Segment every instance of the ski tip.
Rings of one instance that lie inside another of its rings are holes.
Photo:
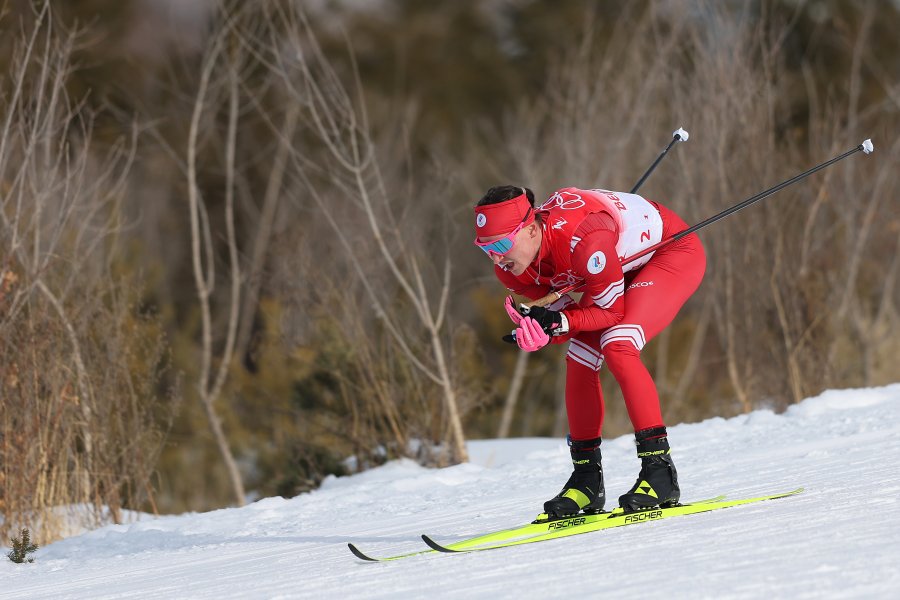
[[[871,139],[865,139],[860,146],[865,154],[869,154],[874,151],[874,147]]]
[[[448,553],[455,553],[459,552],[459,551],[448,548],[439,544],[423,533],[421,536],[424,542],[432,549],[439,552]]]
[[[689,133],[682,128],[680,128],[673,132],[673,137],[678,139],[680,141],[684,142],[688,141],[689,137]]]
[[[789,497],[800,494],[805,491],[806,488],[800,487],[793,490],[787,491],[780,493],[773,494],[767,497],[767,499],[777,499]]]
[[[378,562],[378,559],[372,558],[368,556],[362,552],[356,547],[352,543],[348,543],[348,546],[351,552],[358,558],[364,561],[373,562]]]

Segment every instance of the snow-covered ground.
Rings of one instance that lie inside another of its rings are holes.
[[[900,383],[882,388],[830,391],[777,415],[767,411],[669,428],[684,501],[724,494],[736,498],[806,487],[804,494],[786,499],[494,551],[455,555],[428,554],[390,563],[363,563],[349,554],[347,541],[378,557],[423,549],[419,533],[430,533],[441,543],[529,521],[564,482],[570,467],[563,441],[542,439],[471,442],[472,463],[431,471],[404,460],[355,476],[328,480],[318,491],[291,499],[268,498],[242,508],[170,517],[99,529],[40,549],[33,565],[17,565],[0,557],[0,598],[323,598],[331,596],[358,598],[765,598],[894,598],[900,583]],[[607,493],[612,499],[631,485],[639,467],[630,438],[624,437],[603,442]]]

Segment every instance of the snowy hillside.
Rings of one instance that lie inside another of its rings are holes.
[[[406,460],[355,476],[328,480],[319,490],[293,499],[269,498],[245,507],[107,527],[42,548],[31,566],[0,560],[1,598],[322,598],[332,596],[359,598],[440,597],[469,598],[637,598],[886,597],[900,590],[900,412],[900,383],[885,388],[833,391],[805,401],[779,416],[765,410],[728,420],[716,419],[669,428],[684,501],[724,494],[736,498],[806,487],[805,494],[782,500],[581,535],[554,541],[480,553],[453,555],[430,554],[391,563],[363,563],[349,554],[347,541],[378,557],[425,548],[418,535],[426,532],[442,543],[529,521],[567,478],[570,464],[562,441],[545,439],[471,443],[473,463],[440,470],[426,470]],[[614,498],[632,484],[639,467],[630,438],[624,437],[603,442],[608,496]]]

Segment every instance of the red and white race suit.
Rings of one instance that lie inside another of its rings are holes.
[[[586,440],[601,436],[604,407],[598,372],[605,361],[622,390],[628,413],[635,431],[664,425],[656,386],[639,356],[644,345],[670,324],[683,304],[697,290],[706,269],[705,251],[694,233],[624,266],[620,261],[687,228],[683,220],[666,207],[634,194],[595,189],[589,190],[568,187],[559,190],[538,208],[543,235],[537,259],[518,277],[495,266],[495,275],[512,292],[534,300],[571,283],[584,281],[579,302],[566,295],[548,308],[564,312],[570,327],[569,334],[552,338],[552,343],[568,342],[566,400],[571,439]]]

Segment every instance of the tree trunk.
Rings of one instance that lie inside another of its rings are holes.
[[[510,385],[506,398],[500,422],[497,433],[497,438],[504,438],[508,437],[516,405],[520,396],[527,368],[529,353],[524,351],[520,350],[517,359]]]

